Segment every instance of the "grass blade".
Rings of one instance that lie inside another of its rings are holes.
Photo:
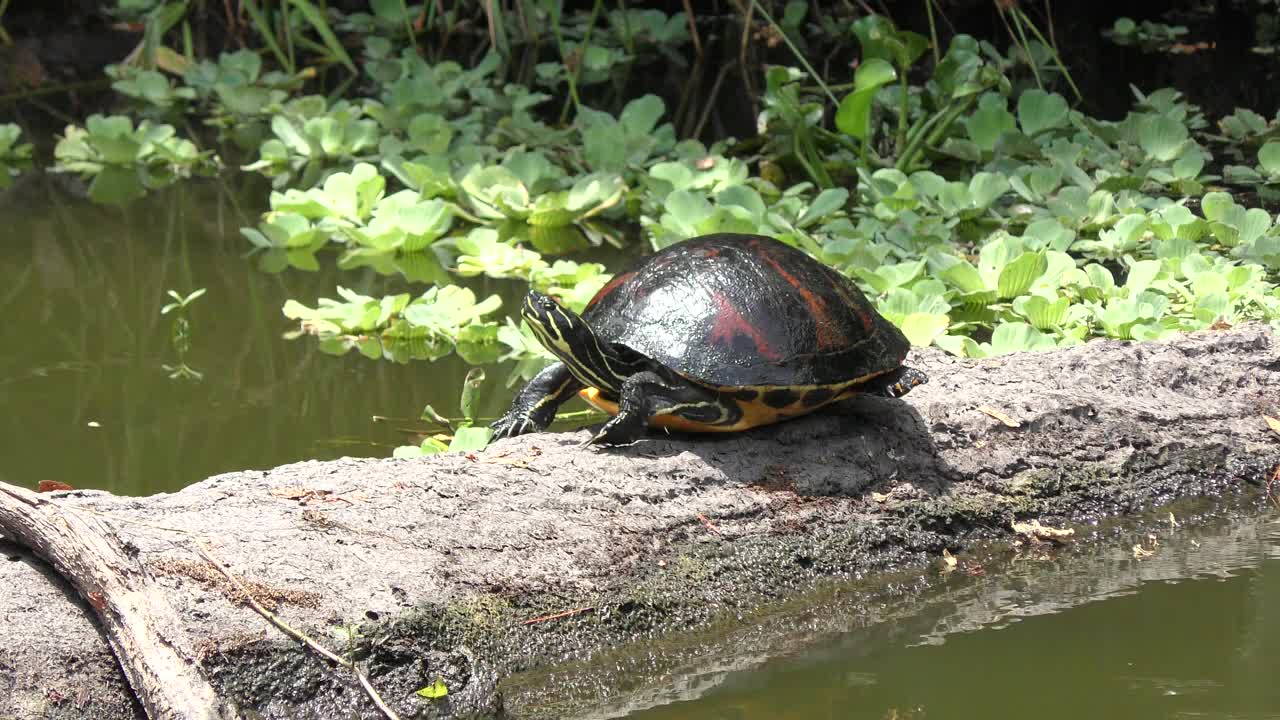
[[[296,74],[296,69],[287,57],[278,43],[264,14],[258,4],[257,0],[244,0],[244,6],[248,11],[251,19],[257,31],[282,67],[290,75]]]
[[[317,32],[333,57],[339,61],[353,73],[358,74],[358,70],[348,53],[330,27],[322,12],[309,0],[289,0],[290,4],[298,9]]]

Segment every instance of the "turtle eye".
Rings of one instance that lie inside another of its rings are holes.
[[[544,308],[541,308],[534,298],[530,297],[526,297],[522,309],[522,315],[531,322],[541,324],[545,323],[547,314]]]

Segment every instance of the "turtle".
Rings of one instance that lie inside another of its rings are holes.
[[[929,379],[922,371],[902,365],[911,344],[897,327],[881,315],[851,279],[790,245],[763,235],[719,233],[684,240],[643,258],[611,279],[593,296],[580,316],[539,291],[529,291],[520,311],[535,336],[558,360],[533,377],[516,396],[506,414],[491,424],[495,439],[546,430],[560,405],[577,393],[592,405],[614,416],[587,443],[629,445],[642,437],[649,426],[687,432],[735,432],[803,415],[860,392],[898,398]]]

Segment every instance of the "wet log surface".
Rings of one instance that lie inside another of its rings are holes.
[[[446,717],[469,713],[556,717],[602,705],[625,706],[627,697],[663,680],[681,653],[671,648],[713,642],[726,621],[795,600],[824,581],[897,568],[915,572],[944,548],[957,552],[980,541],[1009,539],[1012,520],[1036,519],[1056,527],[1130,513],[1182,497],[1211,495],[1263,482],[1280,458],[1280,441],[1261,416],[1280,416],[1280,344],[1267,328],[1254,325],[1148,344],[1105,341],[1053,352],[968,361],[925,350],[910,360],[932,378],[901,401],[864,397],[825,414],[723,438],[652,437],[629,448],[602,451],[578,447],[586,432],[527,436],[497,443],[483,453],[414,460],[339,460],[220,475],[173,494],[133,499],[80,490],[43,496],[70,510],[88,510],[123,543],[175,610],[201,670],[224,699],[268,717],[380,717],[349,675],[299,648],[239,603],[235,591],[195,552],[201,540],[281,618],[361,663],[390,705],[406,716]],[[14,543],[0,542],[0,638],[0,717],[141,717],[89,606],[47,566]],[[624,675],[593,670],[600,657],[653,653]],[[427,700],[413,693],[440,678],[450,689],[446,699]]]

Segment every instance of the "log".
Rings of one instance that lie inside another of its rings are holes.
[[[901,401],[861,397],[827,413],[727,437],[653,436],[632,447],[606,450],[579,447],[587,432],[541,434],[500,441],[483,452],[410,460],[343,459],[216,476],[176,493],[135,499],[88,491],[56,493],[63,507],[99,513],[164,591],[219,698],[265,717],[380,717],[349,674],[308,654],[249,612],[174,526],[211,540],[216,554],[280,617],[357,662],[393,709],[405,717],[485,716],[556,717],[627,705],[627,698],[683,675],[683,660],[732,636],[740,644],[755,622],[833,582],[893,570],[897,586],[926,572],[944,548],[956,552],[1011,541],[1014,520],[1077,528],[1069,543],[1107,542],[1090,528],[1102,517],[1130,516],[1174,500],[1222,495],[1259,496],[1280,462],[1280,441],[1263,416],[1280,417],[1280,344],[1266,325],[1191,334],[1166,343],[1094,342],[1075,348],[973,361],[924,350],[909,359],[932,378]],[[0,547],[14,562],[0,562],[0,697],[0,719],[70,711],[107,720],[138,717],[123,683],[112,679],[111,654],[69,592],[28,552]],[[414,692],[440,680],[448,696],[430,700]]]

